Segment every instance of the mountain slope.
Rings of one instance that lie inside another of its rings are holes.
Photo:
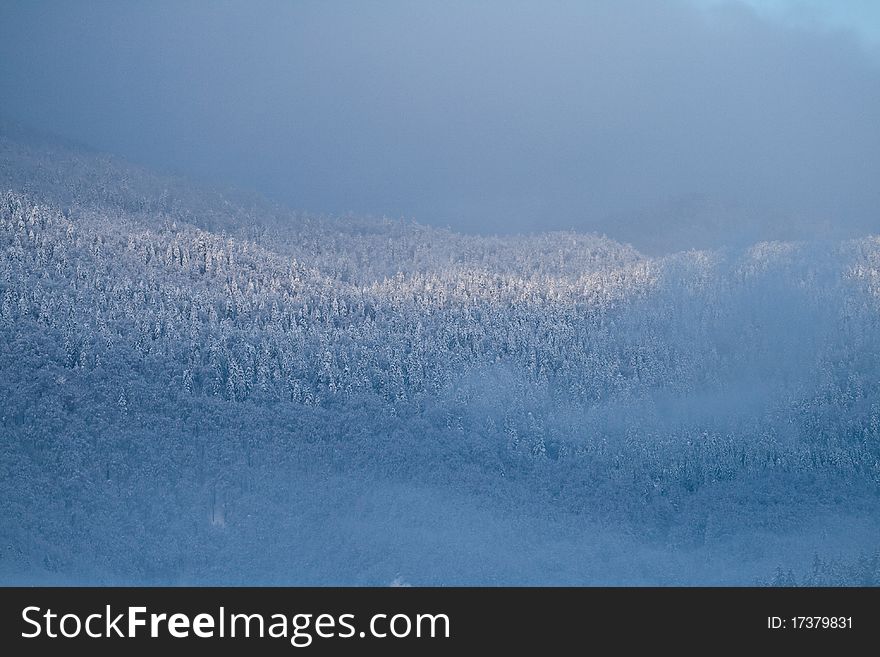
[[[876,548],[880,467],[880,291],[880,240],[872,237],[836,243],[771,243],[650,258],[604,237],[567,233],[502,237],[467,236],[402,221],[301,216],[256,199],[245,202],[66,145],[5,131],[0,146],[0,302],[0,385],[3,393],[0,516],[0,577],[10,581],[385,583],[399,576],[415,583],[751,583],[779,566],[804,570],[815,555],[849,559]]]

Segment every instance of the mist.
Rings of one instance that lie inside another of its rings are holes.
[[[415,585],[878,585],[880,575],[880,29],[856,1],[825,10],[814,0],[574,2],[0,2],[0,583]]]
[[[203,4],[198,2],[4,3],[0,9],[0,112],[13,119],[67,136],[140,163],[207,182],[251,188],[291,207],[313,213],[402,217],[468,232],[505,233],[560,229],[594,230],[656,252],[766,239],[800,239],[821,232],[853,236],[877,230],[880,191],[880,65],[856,33],[833,26],[817,29],[775,21],[741,3],[634,2],[593,3],[263,2]]]

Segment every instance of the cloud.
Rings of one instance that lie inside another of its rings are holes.
[[[251,187],[306,211],[406,216],[470,231],[524,231],[557,228],[597,230],[647,244],[671,248],[735,237],[741,224],[748,235],[797,236],[831,228],[843,233],[876,230],[880,214],[880,68],[850,35],[789,27],[734,2],[708,12],[676,2],[493,2],[288,3],[284,2],[192,3],[31,3],[0,8],[0,85],[6,113],[160,168]],[[721,232],[710,228],[719,216],[725,217]]]

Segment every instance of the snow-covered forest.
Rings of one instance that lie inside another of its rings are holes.
[[[243,193],[210,191],[83,148],[5,127],[0,140],[0,580],[31,583],[500,584],[719,584],[786,583],[877,584],[880,578],[880,237],[833,242],[763,242],[747,247],[651,255],[603,236],[568,232],[496,237],[467,235],[399,220],[301,215]]]

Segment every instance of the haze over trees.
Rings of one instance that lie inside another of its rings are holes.
[[[207,189],[7,124],[0,134],[0,519],[0,577],[5,581],[189,583],[388,583],[400,578],[415,584],[789,582],[877,584],[880,460],[880,238],[778,241],[652,256],[598,234],[567,232],[501,236],[465,235],[404,220],[300,215],[255,196]]]
[[[480,0],[149,2],[0,1],[0,583],[169,584],[877,584],[880,574],[880,40],[880,4],[851,0]]]

